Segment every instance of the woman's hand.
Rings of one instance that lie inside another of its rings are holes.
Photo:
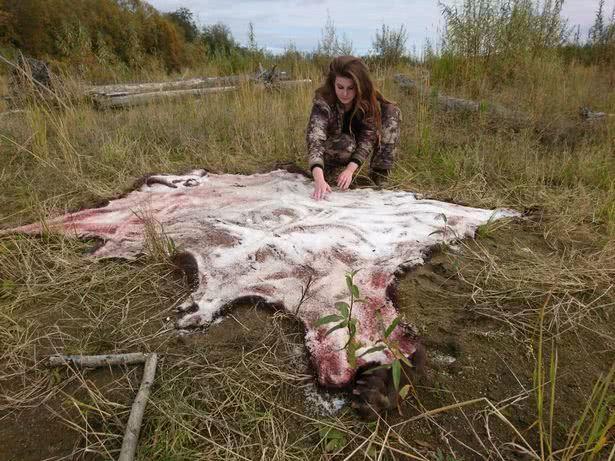
[[[323,181],[315,181],[314,190],[311,196],[313,198],[316,200],[324,199],[325,198],[327,194],[331,192],[331,188],[325,180],[321,180]]]
[[[340,189],[344,190],[348,189],[352,181],[353,175],[358,166],[355,162],[350,162],[344,170],[340,174],[337,179],[337,184]]]
[[[327,194],[331,192],[331,188],[324,178],[323,170],[319,167],[315,167],[312,172],[314,179],[314,190],[311,196],[314,200],[319,200],[325,198]]]

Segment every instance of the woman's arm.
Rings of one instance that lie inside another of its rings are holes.
[[[349,161],[356,163],[360,167],[373,153],[377,140],[377,130],[375,120],[373,116],[366,116],[361,120],[361,124],[357,134],[357,145],[355,151]]]
[[[319,200],[325,197],[327,193],[331,192],[331,188],[324,178],[324,160],[325,144],[327,137],[327,128],[331,114],[331,109],[323,99],[315,98],[312,109],[306,133],[306,138],[308,150],[308,161],[311,173],[314,179],[314,189],[312,196],[314,199]]]
[[[306,137],[308,152],[308,160],[310,171],[317,167],[324,168],[324,160],[325,144],[327,137],[327,128],[331,114],[331,110],[326,101],[320,98],[315,98],[310,116],[306,133]]]

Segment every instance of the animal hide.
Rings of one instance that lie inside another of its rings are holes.
[[[314,326],[320,317],[337,313],[334,303],[350,300],[344,274],[352,270],[359,270],[354,279],[363,302],[355,303],[352,316],[358,320],[357,339],[361,345],[357,355],[378,344],[383,336],[383,329],[399,315],[386,293],[397,272],[422,263],[427,251],[436,244],[473,236],[477,226],[498,218],[516,215],[508,210],[485,210],[418,198],[410,192],[364,189],[332,192],[326,200],[316,201],[309,197],[314,184],[307,178],[281,170],[248,176],[207,174],[200,170],[182,176],[164,175],[152,176],[138,189],[102,208],[88,209],[51,219],[46,222],[17,228],[10,231],[35,234],[48,231],[81,237],[97,237],[105,241],[92,255],[102,258],[115,257],[132,259],[146,251],[148,230],[154,222],[192,264],[195,274],[193,295],[184,303],[177,325],[179,329],[206,326],[222,313],[223,308],[242,298],[258,298],[281,307],[298,317],[305,327],[305,341],[320,384],[339,388],[350,383],[356,371],[349,363],[344,348],[349,336],[346,327],[324,335],[332,325]],[[389,337],[407,357],[416,349],[416,336],[410,325],[401,321]],[[389,363],[394,359],[387,349],[365,354],[358,361],[357,366],[370,362]]]

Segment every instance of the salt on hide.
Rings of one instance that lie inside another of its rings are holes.
[[[115,257],[131,259],[144,252],[146,217],[154,219],[179,248],[193,256],[198,264],[198,284],[190,299],[185,301],[176,327],[182,329],[208,325],[228,305],[239,298],[256,297],[283,307],[302,321],[306,331],[306,344],[320,384],[339,388],[350,383],[356,371],[350,366],[343,348],[349,337],[345,328],[324,336],[330,325],[314,327],[319,318],[336,312],[334,303],[349,300],[344,274],[359,268],[355,282],[366,302],[355,304],[353,315],[359,322],[356,338],[362,346],[357,355],[378,343],[382,336],[382,326],[374,312],[379,309],[386,326],[399,314],[385,294],[397,271],[422,263],[424,255],[434,245],[473,235],[478,226],[491,220],[517,214],[508,210],[485,210],[430,200],[423,200],[408,192],[362,189],[331,193],[326,200],[316,201],[310,198],[313,185],[308,178],[282,170],[248,176],[207,174],[199,169],[183,176],[163,175],[151,177],[138,189],[102,208],[88,209],[9,231],[36,234],[44,230],[82,237],[98,237],[106,242],[92,254],[100,258]],[[416,337],[411,327],[401,322],[391,336],[407,356],[412,356],[416,347]],[[358,361],[359,366],[368,362],[388,363],[393,359],[387,350],[364,355]]]

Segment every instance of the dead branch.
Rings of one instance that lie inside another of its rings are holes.
[[[122,365],[126,365],[143,363],[147,360],[147,355],[142,353],[126,353],[124,354],[90,355],[57,355],[49,357],[48,366],[55,367],[66,365],[74,365],[83,368],[94,368],[106,366]]]
[[[394,81],[402,88],[408,91],[416,92],[418,95],[427,99],[433,99],[441,110],[450,111],[483,112],[495,118],[504,119],[515,124],[522,124],[528,122],[529,118],[528,116],[519,112],[510,110],[500,105],[493,103],[481,102],[448,96],[434,91],[419,84],[406,76],[401,74],[394,75]]]
[[[118,461],[132,461],[135,454],[144,412],[154,380],[158,357],[156,353],[148,354],[140,387],[137,395],[133,403],[131,411],[125,432],[123,442]]]

